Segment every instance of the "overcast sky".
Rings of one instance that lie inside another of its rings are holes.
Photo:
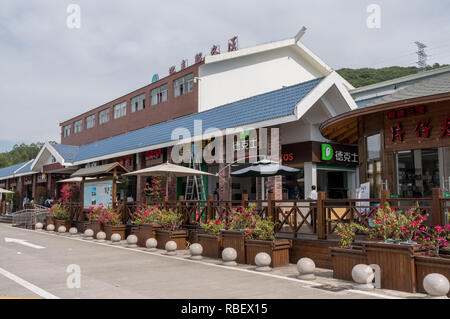
[[[240,48],[293,37],[303,25],[309,28],[302,40],[305,45],[334,69],[345,67],[381,67],[394,65],[413,66],[417,60],[415,41],[421,41],[428,45],[429,63],[450,63],[450,0],[389,0],[377,1],[355,0],[299,0],[291,1],[235,0],[219,1],[211,0],[171,1],[135,0],[120,1],[106,0],[46,0],[32,1],[0,0],[0,152],[10,147],[15,142],[60,141],[59,123],[129,92],[150,83],[153,74],[158,73],[162,77],[166,76],[171,65],[179,66],[182,59],[188,59],[191,65],[197,52],[208,55],[213,43],[226,48],[228,38],[238,35]],[[68,29],[66,22],[69,15],[66,8],[72,3],[81,6],[81,28]],[[366,8],[371,4],[378,4],[381,9],[381,28],[368,28],[366,22],[369,15]]]

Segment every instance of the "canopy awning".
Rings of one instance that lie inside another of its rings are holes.
[[[215,176],[213,174],[174,164],[168,163],[164,163],[159,165],[158,165],[136,171],[129,173],[123,175],[127,176],[131,175],[142,176],[163,176],[176,177],[195,176],[199,176],[206,175]]]
[[[57,183],[80,183],[82,181],[82,177],[73,177],[71,178],[65,179],[57,181]],[[86,181],[90,180],[97,179],[93,177],[88,177],[85,179]]]
[[[14,192],[1,188],[0,189],[0,194],[4,193],[7,194],[11,194]]]
[[[230,175],[233,177],[267,177],[283,175],[291,175],[300,172],[300,170],[295,168],[290,167],[281,165],[277,162],[266,160],[261,161],[257,162],[250,166],[231,173]]]
[[[85,168],[80,169],[71,175],[71,177],[99,177],[111,175],[115,172],[119,175],[130,172],[130,171],[119,163],[115,162],[115,163],[106,164],[98,166],[91,167]]]

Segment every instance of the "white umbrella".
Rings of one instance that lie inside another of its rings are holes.
[[[72,177],[74,178],[70,178],[62,180],[57,181],[57,183],[78,183],[82,181],[82,177]],[[97,178],[90,177],[86,177],[85,179],[86,181],[95,179]]]
[[[138,176],[155,176],[176,177],[197,176],[201,176],[205,175],[216,176],[210,173],[178,165],[169,163],[168,162],[162,164],[147,168],[128,173],[122,175],[127,176],[131,175]],[[166,197],[168,193],[168,178],[166,181]]]
[[[1,188],[0,189],[0,194],[4,193],[7,194],[11,194],[14,192]]]

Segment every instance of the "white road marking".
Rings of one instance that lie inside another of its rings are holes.
[[[7,271],[2,268],[0,268],[0,274],[1,274],[20,285],[38,295],[46,299],[60,299],[60,298],[36,286],[17,276]]]
[[[25,240],[21,239],[10,238],[6,237],[4,238],[5,242],[10,243],[17,243],[25,246],[30,247],[37,249],[44,249],[45,247],[29,243]]]
[[[123,249],[129,251],[133,251],[146,254],[185,261],[186,262],[196,263],[214,267],[218,267],[223,269],[227,269],[233,271],[238,271],[250,273],[256,275],[271,277],[279,279],[287,280],[301,283],[307,285],[301,288],[312,288],[316,289],[315,286],[321,286],[324,284],[315,282],[298,279],[289,277],[271,274],[270,273],[258,272],[248,269],[229,267],[218,264],[210,263],[202,261],[188,259],[185,257],[180,257],[164,255],[163,254],[125,247],[124,246],[112,245],[108,243],[104,243],[84,240],[83,238],[66,237],[62,237],[63,238],[80,241],[82,242],[95,244],[118,249]],[[368,295],[380,298],[389,299],[402,299],[404,298],[369,292],[364,291],[349,289],[348,289],[337,292],[338,293],[343,293],[347,292]],[[58,235],[53,233],[43,232],[39,232],[39,234],[44,234],[57,237],[61,237]],[[25,231],[34,232],[36,231],[25,229],[19,229]],[[329,291],[323,291],[329,293]]]

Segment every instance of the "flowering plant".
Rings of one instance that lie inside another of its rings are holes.
[[[435,256],[439,255],[439,249],[443,249],[448,250],[449,246],[448,242],[450,241],[450,224],[442,226],[438,225],[432,228],[426,227],[421,227],[422,235],[418,239],[419,243],[421,247],[427,250],[429,255]]]
[[[109,225],[116,226],[121,225],[120,217],[120,213],[115,209],[111,207],[104,207],[102,206],[97,209],[96,213],[97,217],[96,220],[103,224],[104,225]]]
[[[181,229],[181,225],[183,221],[183,217],[181,213],[180,214],[177,210],[169,209],[163,209],[160,211],[161,219],[161,223],[164,229],[174,230],[179,229]]]
[[[101,204],[98,206],[93,206],[89,207],[89,212],[87,213],[87,217],[89,222],[97,221],[99,215],[101,210],[103,209],[103,205]]]
[[[208,233],[213,234],[215,235],[219,233],[220,231],[221,230],[226,228],[226,222],[224,221],[220,218],[214,218],[216,219],[209,220],[205,223],[202,223],[201,221],[200,226]]]
[[[138,207],[136,211],[132,216],[132,224],[145,224],[158,223],[162,223],[162,220],[161,211],[157,205],[150,205],[148,206],[144,206]]]
[[[49,216],[53,217],[57,219],[69,219],[69,217],[70,215],[68,210],[63,207],[61,203],[57,203],[50,208],[48,208],[49,212]]]
[[[335,232],[337,233],[340,238],[340,247],[345,248],[350,248],[352,244],[355,239],[357,228],[358,225],[354,223],[340,223],[338,224],[337,224]]]
[[[247,229],[246,230],[246,238],[248,239],[267,240],[274,240],[275,238],[275,224],[272,220],[268,219],[260,219],[256,218],[255,221],[254,225],[252,225]]]
[[[58,201],[67,203],[68,202],[75,201],[79,193],[79,190],[77,186],[73,184],[64,184],[60,192],[61,193],[61,197],[58,200]]]
[[[162,201],[166,195],[166,192],[163,186],[163,181],[164,183],[163,177],[156,176],[158,177],[152,177],[152,181],[151,185],[147,182],[145,186],[144,192],[147,199],[147,200],[155,202]]]
[[[230,219],[229,228],[231,230],[242,230],[249,229],[254,226],[258,218],[255,209],[256,205],[252,205],[246,208],[233,209],[229,215]]]

